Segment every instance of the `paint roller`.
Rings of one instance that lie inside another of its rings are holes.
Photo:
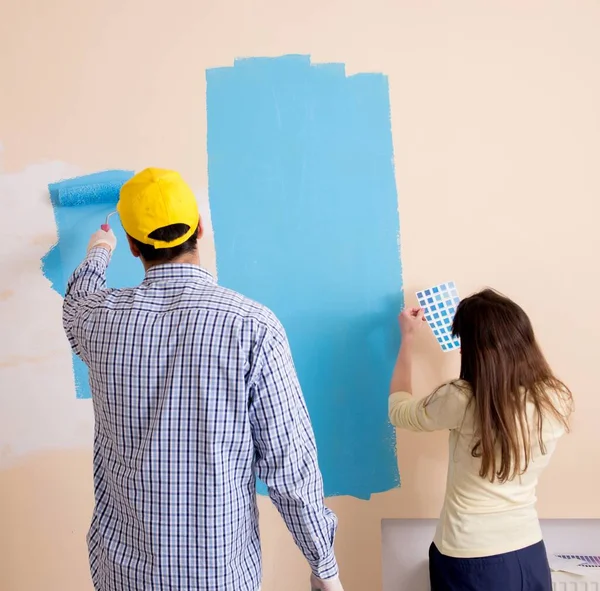
[[[52,204],[59,207],[75,207],[106,204],[116,204],[119,199],[121,187],[134,175],[134,171],[116,170],[111,170],[77,177],[49,184],[48,187]],[[109,219],[117,211],[113,211],[107,215],[105,222],[100,228],[105,231],[110,230]]]

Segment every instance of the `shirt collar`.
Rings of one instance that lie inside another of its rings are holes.
[[[162,281],[177,280],[197,280],[209,283],[214,283],[215,281],[212,275],[204,269],[196,265],[191,264],[169,263],[157,265],[150,268],[146,273],[143,283],[148,284]]]

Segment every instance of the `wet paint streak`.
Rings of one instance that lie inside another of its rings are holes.
[[[62,207],[56,204],[60,187],[76,187],[80,179],[71,179],[66,181],[49,184],[49,190],[57,228],[58,241],[42,259],[42,271],[51,283],[54,290],[64,297],[67,281],[71,274],[82,261],[85,256],[90,236],[103,224],[107,215],[115,210],[116,203],[106,203],[73,207]],[[117,236],[120,246],[113,254],[107,273],[107,285],[112,288],[131,287],[143,281],[143,269],[138,260],[131,256],[128,249],[126,236],[115,215],[111,219],[111,226]],[[73,354],[73,367],[77,398],[91,398],[89,383],[87,366]],[[128,171],[107,171],[88,176],[87,181],[112,183],[118,180],[123,182],[135,173]]]
[[[402,304],[398,208],[394,171],[388,81],[383,74],[363,74],[347,77],[343,64],[312,65],[307,55],[237,60],[234,66],[207,71],[209,193],[216,247],[219,282],[271,307],[286,327],[316,435],[327,495],[351,495],[364,499],[400,485],[395,449],[395,434],[387,419],[387,391],[398,343],[396,316]]]

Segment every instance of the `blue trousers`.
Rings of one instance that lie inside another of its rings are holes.
[[[532,546],[508,553],[493,556],[477,558],[456,558],[442,555],[433,543],[429,551],[429,564],[431,591],[552,591],[551,575],[544,543],[542,541]]]

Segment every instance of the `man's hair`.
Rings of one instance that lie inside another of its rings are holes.
[[[197,248],[197,244],[199,229],[198,225],[195,231],[185,242],[180,245],[168,248],[156,248],[153,246],[145,244],[135,239],[130,237],[140,252],[142,259],[147,262],[156,263],[167,263],[186,254],[194,252]],[[174,224],[157,229],[150,233],[148,238],[168,242],[175,240],[189,231],[190,227],[185,224]]]

